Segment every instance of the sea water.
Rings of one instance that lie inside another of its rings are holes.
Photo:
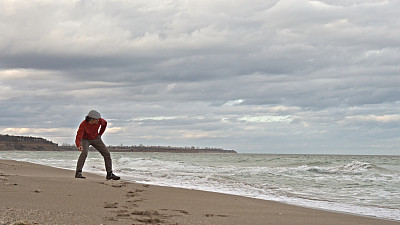
[[[124,179],[142,183],[224,193],[287,203],[302,206],[394,220],[400,221],[400,156],[360,156],[338,155],[286,155],[264,154],[207,154],[147,153],[112,153],[114,172]],[[29,162],[73,170],[80,152],[46,152],[6,151],[0,153],[0,159],[9,159]],[[104,160],[97,151],[89,152],[83,172],[91,172],[105,175]]]

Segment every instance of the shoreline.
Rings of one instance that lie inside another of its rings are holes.
[[[74,171],[24,162],[8,160],[0,160],[0,196],[2,200],[0,218],[0,224],[11,224],[22,222],[29,224],[169,224],[294,224],[400,224],[400,221],[396,221],[299,206],[272,201],[213,192],[201,191],[170,187],[142,184],[124,180],[116,181],[106,181],[105,177],[95,174],[85,173],[86,179],[74,179]]]

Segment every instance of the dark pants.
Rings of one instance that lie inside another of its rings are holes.
[[[85,163],[90,145],[91,145],[97,150],[98,150],[103,157],[105,162],[105,167],[107,172],[112,172],[112,163],[110,154],[106,146],[103,142],[101,138],[101,136],[98,136],[95,140],[82,139],[81,143],[83,148],[83,150],[80,155],[77,164],[76,171],[78,172],[82,172],[83,167]]]

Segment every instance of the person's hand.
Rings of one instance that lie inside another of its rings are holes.
[[[83,147],[81,146],[79,146],[78,149],[79,151],[83,151]]]

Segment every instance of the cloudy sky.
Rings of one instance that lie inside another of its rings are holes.
[[[185,0],[0,0],[0,134],[40,136],[61,144],[72,144],[79,124],[91,109],[97,109],[110,124],[103,138],[108,145],[151,145],[217,147],[236,150],[241,153],[309,153],[332,154],[400,154],[400,19],[400,0],[203,0],[199,1]]]

